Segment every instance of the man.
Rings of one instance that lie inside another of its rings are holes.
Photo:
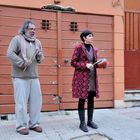
[[[7,57],[11,60],[12,64],[12,75],[14,91],[15,106],[16,120],[16,131],[21,134],[24,135],[28,135],[29,133],[29,129],[41,133],[43,129],[39,126],[40,114],[42,103],[42,97],[39,79],[38,78],[38,64],[39,62],[40,64],[44,57],[42,51],[42,47],[40,42],[37,38],[36,40],[35,31],[35,24],[32,20],[29,20],[25,21],[19,32],[19,34],[14,37],[13,38],[10,43],[7,52]],[[27,112],[27,105],[29,102],[29,119],[28,121]]]

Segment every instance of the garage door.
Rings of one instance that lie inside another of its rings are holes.
[[[75,13],[67,13],[55,12],[43,11],[35,9],[23,9],[17,8],[0,6],[0,11],[0,68],[0,113],[3,114],[10,113],[14,113],[14,103],[12,82],[10,74],[11,72],[11,65],[9,61],[6,57],[6,53],[9,42],[12,37],[17,34],[18,30],[22,24],[26,19],[32,19],[36,22],[37,28],[37,36],[42,43],[43,48],[45,56],[44,62],[39,67],[39,72],[42,91],[43,97],[43,104],[42,111],[49,111],[65,109],[73,109],[77,108],[77,100],[71,97],[71,84],[73,72],[74,69],[70,66],[70,61],[74,47],[76,43],[80,42],[79,38],[80,32],[86,28],[92,29],[95,33],[94,42],[96,46],[100,49],[100,57],[106,57],[110,61],[110,65],[108,69],[104,70],[98,70],[99,78],[100,90],[101,98],[97,100],[95,104],[96,108],[100,108],[113,107],[113,17],[109,16],[102,16],[89,14]]]
[[[62,13],[61,16],[61,45],[62,55],[61,59],[62,65],[61,69],[62,69],[61,77],[62,81],[62,92],[61,90],[62,101],[60,105],[61,110],[62,109],[72,109],[77,108],[77,100],[72,98],[71,96],[72,88],[71,89],[73,71],[74,69],[70,66],[70,62],[74,47],[75,44],[80,42],[79,37],[81,32],[85,29],[89,29],[93,31],[95,35],[94,38],[94,44],[100,49],[99,54],[99,58],[104,57],[108,59],[110,63],[110,65],[108,69],[104,70],[102,69],[98,70],[99,78],[100,95],[101,95],[100,99],[96,100],[95,103],[95,107],[98,108],[102,108],[113,107],[113,55],[113,17],[109,16],[103,16],[88,14],[83,14],[79,13],[75,14]]]

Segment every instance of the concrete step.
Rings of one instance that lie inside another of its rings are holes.
[[[140,101],[140,90],[126,90],[125,92],[125,96],[124,101]]]
[[[124,102],[126,107],[133,107],[140,106],[140,90],[126,90],[125,93],[124,98]]]

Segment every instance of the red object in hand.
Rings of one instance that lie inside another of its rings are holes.
[[[97,64],[98,68],[106,68],[109,64],[109,63],[106,58],[102,58],[98,60]]]

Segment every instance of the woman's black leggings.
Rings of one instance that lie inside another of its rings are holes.
[[[87,100],[87,108],[94,108],[94,100],[95,92],[91,91],[93,92],[89,92],[89,94]],[[85,101],[86,99],[83,99],[79,98],[78,106],[78,110],[83,110],[85,105]]]

